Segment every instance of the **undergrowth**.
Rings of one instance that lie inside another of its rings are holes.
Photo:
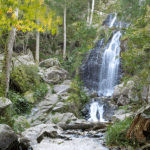
[[[80,79],[79,76],[77,76],[72,80],[71,89],[70,87],[69,93],[71,94],[69,98],[68,97],[68,101],[69,101],[73,102],[74,106],[74,109],[72,109],[73,113],[78,117],[79,117],[80,112],[85,105],[85,104],[89,102],[90,98],[85,92],[82,88],[83,84]]]
[[[105,139],[106,141],[106,145],[109,146],[124,146],[124,147],[129,145],[134,148],[138,146],[139,145],[133,145],[126,137],[126,132],[127,130],[130,126],[133,120],[133,118],[131,117],[126,117],[124,120],[115,122],[113,125],[109,125],[109,127],[107,129]]]

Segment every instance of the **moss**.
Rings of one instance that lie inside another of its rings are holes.
[[[38,74],[38,70],[36,66],[30,65],[31,66],[22,65],[17,67],[12,71],[11,72],[11,76],[10,74],[11,82],[11,86],[13,86],[18,92],[23,93],[27,91],[27,90],[31,88],[32,90],[32,87],[36,87],[40,82],[40,78]]]

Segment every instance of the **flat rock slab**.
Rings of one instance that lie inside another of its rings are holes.
[[[68,91],[71,86],[69,85],[55,85],[53,90],[54,90],[55,93],[59,94],[64,92],[68,92]]]
[[[67,140],[66,142],[66,140],[54,139],[47,139],[49,138],[42,140],[43,141],[39,144],[37,144],[32,146],[34,150],[108,150],[108,148],[102,147],[102,145],[96,141],[95,141],[92,139],[85,137],[87,138],[76,138],[71,140]]]

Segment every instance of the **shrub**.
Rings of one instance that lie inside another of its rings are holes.
[[[36,100],[39,101],[43,99],[45,95],[48,91],[47,84],[46,83],[43,83],[39,84],[39,85],[35,90],[34,95],[33,95]]]
[[[27,99],[23,96],[18,94],[13,91],[9,91],[8,96],[8,98],[12,101],[13,105],[13,108],[12,113],[15,114],[25,114],[30,112],[31,110],[31,103],[27,101]]]
[[[71,87],[69,91],[69,93],[72,95],[67,99],[72,102],[73,102],[75,108],[73,109],[73,113],[78,117],[79,117],[79,113],[85,105],[85,104],[89,102],[90,99],[89,96],[88,97],[84,90],[82,90],[81,86],[84,84],[81,82],[79,77],[77,75],[72,82]]]
[[[133,120],[134,119],[131,117],[126,118],[125,120],[116,122],[112,125],[111,125],[107,128],[106,137],[105,135],[106,143],[107,147],[108,145],[112,146],[114,145],[121,146],[125,146],[129,145],[133,146],[126,137],[126,132],[129,127],[131,124]]]

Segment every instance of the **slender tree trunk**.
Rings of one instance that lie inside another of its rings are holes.
[[[13,26],[11,31],[10,29],[9,36],[7,42],[7,43],[4,56],[4,64],[2,74],[2,79],[3,77],[2,84],[3,90],[2,92],[3,96],[7,97],[8,90],[9,90],[10,74],[11,66],[12,56],[13,50],[13,46],[15,39],[16,32],[16,28],[13,28]],[[18,10],[19,12],[18,8],[17,8],[15,13],[18,18]]]
[[[93,16],[94,8],[95,0],[93,0],[92,3],[91,15],[90,22],[90,26],[92,23]]]
[[[89,23],[90,15],[90,1],[88,0],[88,14],[87,19],[87,23]]]
[[[36,47],[35,60],[36,63],[39,64],[39,45],[40,37],[40,33],[37,29],[36,38]],[[39,24],[39,20],[38,19],[37,24]]]
[[[148,101],[149,91],[149,84],[147,87],[147,92],[146,101],[148,105]]]
[[[63,53],[63,58],[66,59],[66,5],[65,3],[64,14],[64,40]]]
[[[40,37],[40,33],[41,32],[37,31],[36,36],[36,53],[35,60],[38,65],[39,63],[39,43]]]

